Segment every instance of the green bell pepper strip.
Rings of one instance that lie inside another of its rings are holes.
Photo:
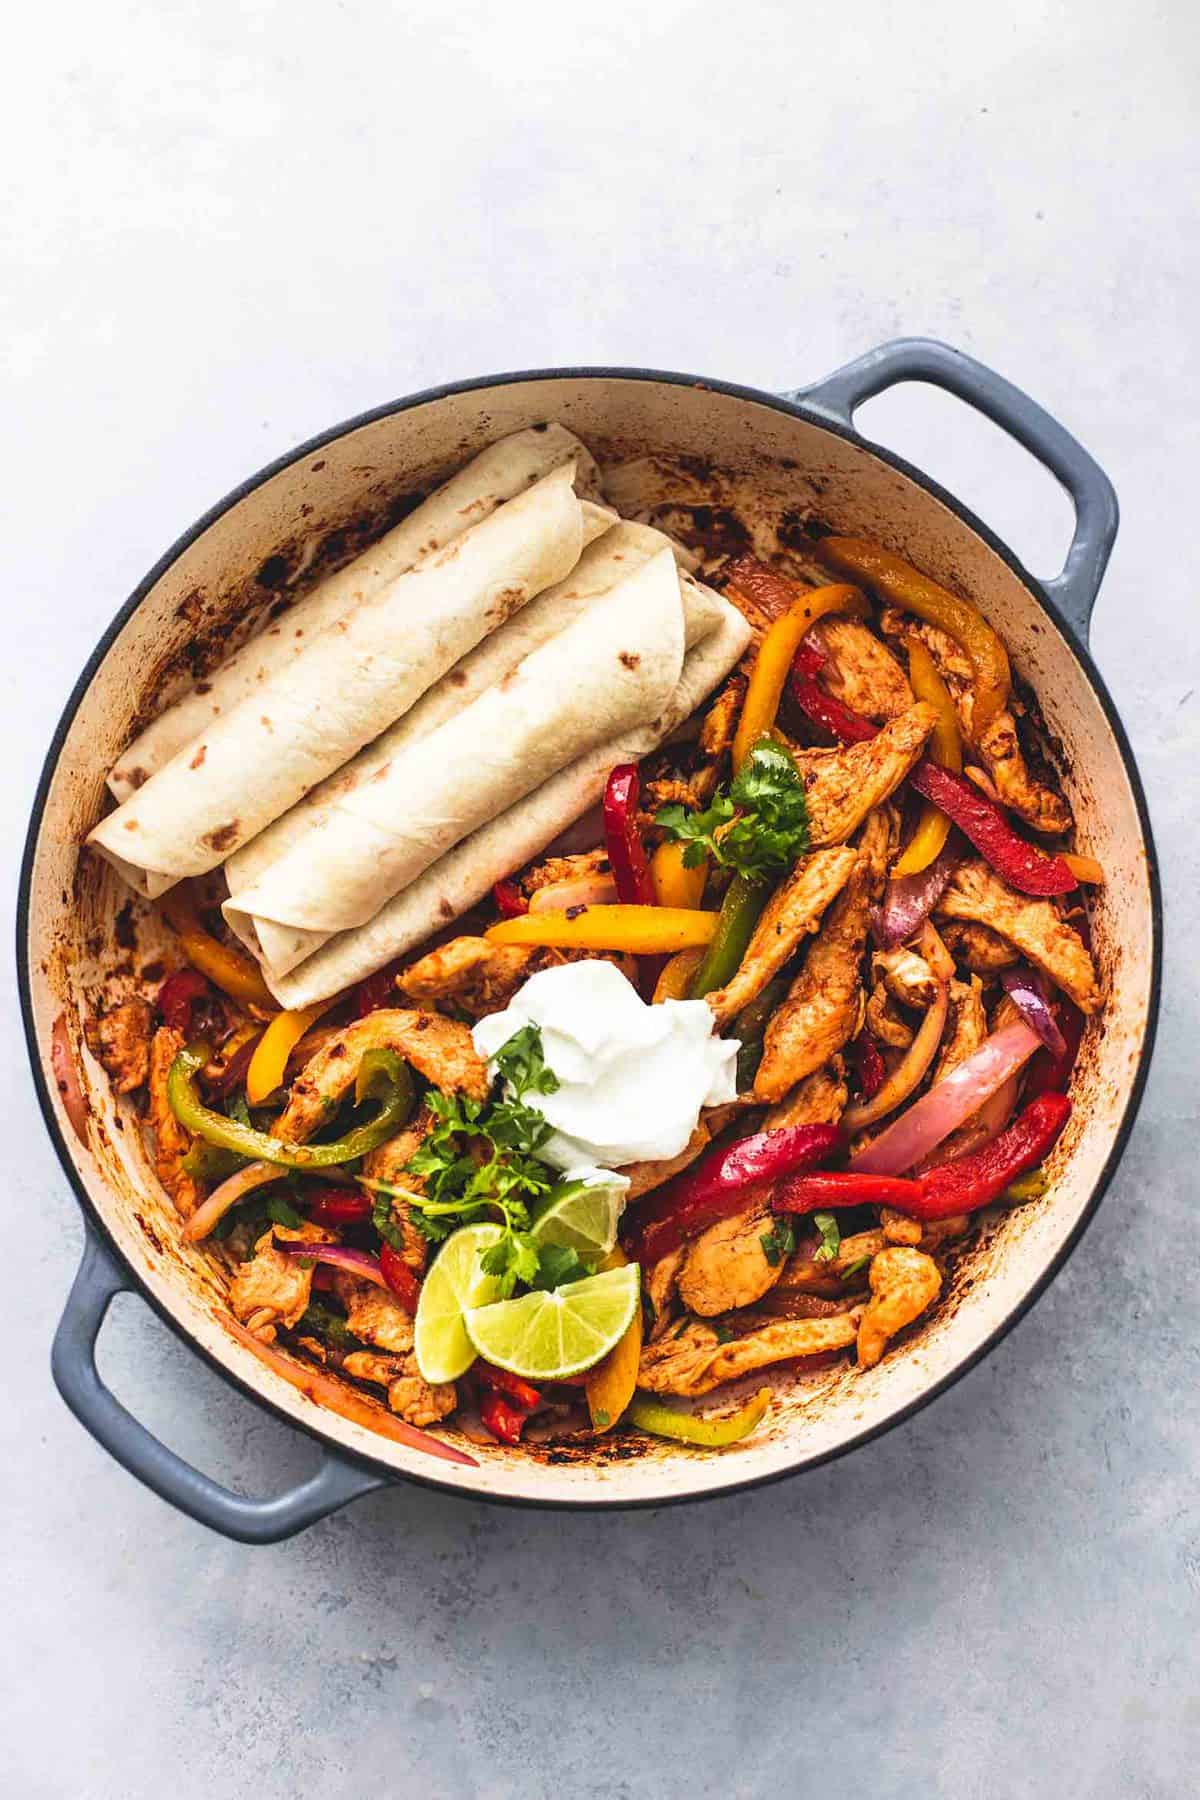
[[[722,1448],[739,1441],[758,1425],[769,1406],[771,1390],[764,1386],[735,1414],[706,1418],[679,1411],[641,1393],[635,1396],[625,1415],[626,1421],[648,1433],[675,1441],[710,1448]]]
[[[739,1094],[748,1091],[752,1086],[763,1056],[765,1031],[770,1018],[786,997],[793,978],[789,972],[774,977],[757,997],[749,1002],[735,1018],[730,1034],[741,1042],[736,1064],[737,1087]]]
[[[195,1179],[208,1183],[221,1182],[246,1165],[249,1159],[245,1155],[198,1140],[183,1158],[181,1164],[182,1169]]]
[[[702,999],[709,992],[726,986],[739,967],[755,927],[769,896],[771,884],[736,875],[730,884],[721,906],[716,932],[693,978],[689,991],[691,999]]]
[[[247,1158],[299,1170],[342,1165],[364,1155],[392,1136],[409,1120],[416,1102],[411,1071],[392,1050],[372,1049],[362,1057],[355,1088],[356,1102],[368,1098],[380,1099],[377,1115],[333,1142],[311,1145],[291,1144],[206,1107],[196,1089],[196,1077],[211,1059],[211,1048],[202,1041],[188,1045],[177,1054],[167,1077],[167,1099],[173,1113],[186,1129],[208,1144]]]

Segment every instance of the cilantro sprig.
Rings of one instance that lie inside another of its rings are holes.
[[[383,1238],[396,1229],[388,1202],[396,1196],[404,1199],[413,1223],[431,1243],[440,1243],[462,1225],[481,1222],[498,1223],[503,1236],[480,1258],[483,1270],[500,1278],[502,1295],[511,1296],[517,1284],[552,1289],[591,1272],[575,1253],[556,1246],[539,1246],[531,1232],[533,1211],[559,1180],[555,1171],[537,1155],[554,1130],[539,1111],[526,1103],[525,1095],[554,1093],[559,1083],[545,1062],[540,1029],[530,1023],[517,1032],[495,1053],[494,1064],[504,1086],[499,1100],[481,1102],[431,1091],[425,1100],[436,1121],[433,1128],[406,1168],[421,1179],[424,1192],[378,1181],[364,1182],[377,1196],[373,1219]]]
[[[808,848],[810,839],[807,803],[802,778],[788,749],[771,738],[762,738],[755,746],[729,787],[719,790],[707,810],[690,812],[676,802],[659,809],[654,822],[672,838],[686,845],[682,860],[686,867],[697,867],[706,857],[750,880],[765,881],[785,874]]]

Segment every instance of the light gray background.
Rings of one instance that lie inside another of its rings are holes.
[[[1157,1797],[1195,1794],[1200,1751],[1195,1174],[1197,775],[1198,28],[1191,0],[970,1],[612,5],[281,0],[49,1],[9,21],[3,107],[4,620],[5,843],[13,871],[40,758],[77,670],[125,594],[180,530],[246,473],[332,421],[426,384],[486,371],[571,361],[659,364],[771,387],[791,387],[900,332],[936,333],[994,364],[1068,422],[1114,476],[1125,517],[1093,641],[1142,762],[1163,857],[1172,927],[1158,1056],[1140,1124],[1099,1218],[1050,1294],[988,1362],[902,1431],[800,1481],[695,1510],[596,1518],[493,1511],[410,1490],[373,1498],[281,1548],[247,1551],[209,1536],[141,1490],[91,1444],[51,1391],[46,1350],[81,1242],[75,1209],[37,1117],[11,1008],[0,1083],[7,1217],[0,1761],[21,1800],[217,1796],[778,1795]],[[148,1423],[218,1476],[262,1492],[305,1467],[312,1452],[230,1393],[132,1300],[117,1309],[102,1346],[106,1372]],[[859,422],[949,481],[1042,573],[1055,569],[1070,530],[1067,506],[1027,459],[942,397],[905,394],[864,409]]]

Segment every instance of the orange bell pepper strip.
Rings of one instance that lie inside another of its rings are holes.
[[[603,950],[641,955],[672,955],[678,951],[708,945],[717,928],[718,913],[688,909],[618,904],[534,913],[502,921],[487,929],[486,938],[496,944]]]
[[[787,677],[802,639],[815,621],[830,612],[865,612],[867,603],[859,588],[839,583],[806,591],[789,582],[787,586],[796,594],[787,610],[770,625],[757,651],[734,740],[732,756],[735,773],[742,767],[755,743],[773,728]],[[736,590],[736,572],[731,586]]]
[[[685,867],[682,857],[687,845],[674,841],[664,841],[655,849],[651,862],[651,875],[656,905],[693,910],[700,907],[708,877],[709,867],[707,857],[695,867]]]
[[[916,698],[933,706],[938,716],[931,739],[929,753],[931,760],[957,774],[962,770],[962,747],[955,706],[927,647],[917,638],[909,645],[909,677]],[[917,873],[928,867],[943,850],[950,831],[950,819],[930,801],[925,801],[913,836],[893,870],[896,877]]]
[[[247,957],[221,943],[205,930],[200,920],[194,896],[189,885],[185,883],[169,891],[160,902],[162,912],[177,934],[189,962],[224,992],[241,1002],[278,1011],[278,1003],[268,989],[257,966]]]
[[[705,952],[701,948],[682,950],[672,957],[660,972],[653,993],[653,1003],[660,1004],[669,999],[680,1000],[688,998],[691,983]]]
[[[1060,852],[1060,860],[1064,862],[1080,884],[1091,885],[1103,885],[1106,879],[1102,865],[1093,858],[1071,852]]]
[[[974,673],[971,729],[976,738],[1006,706],[1011,689],[1011,672],[1003,641],[974,606],[943,588],[901,558],[865,539],[832,536],[819,540],[817,553],[842,573],[860,579],[897,606],[946,631],[958,643],[971,662]]]
[[[258,1044],[247,1070],[246,1096],[249,1105],[259,1105],[282,1085],[288,1060],[295,1046],[314,1022],[337,1003],[336,999],[322,1001],[302,1010],[280,1012],[272,1019]]]
[[[636,1390],[643,1334],[642,1312],[640,1305],[625,1332],[605,1358],[586,1374],[585,1393],[593,1430],[600,1434],[616,1425],[633,1399]],[[601,1263],[601,1270],[624,1266],[629,1260],[618,1245]]]

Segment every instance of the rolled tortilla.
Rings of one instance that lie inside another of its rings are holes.
[[[248,889],[258,891],[268,869],[311,843],[306,867],[289,860],[288,885],[266,890],[293,899],[326,886],[336,890],[342,864],[330,862],[325,834],[312,835],[320,817],[331,809],[350,804],[352,795],[384,770],[394,768],[401,753],[473,704],[483,693],[512,674],[525,658],[572,625],[599,596],[609,591],[652,558],[670,547],[678,560],[687,553],[654,528],[623,520],[588,547],[567,579],[547,590],[468,654],[384,734],[229,859],[225,872],[231,898],[223,910],[231,927],[273,975],[286,974],[330,938],[331,930],[306,929],[294,916],[287,920],[248,912],[244,898]],[[468,750],[451,753],[468,761],[476,755],[477,733],[470,734]]]
[[[134,888],[152,898],[185,877],[202,874],[221,863],[389,726],[474,646],[574,567],[583,548],[584,516],[573,486],[573,465],[555,471],[431,557],[367,598],[328,628],[233,711],[223,715],[94,829],[88,840]]]
[[[364,925],[391,899],[464,838],[600,743],[660,716],[680,680],[684,653],[683,613],[677,568],[669,547],[583,610],[579,616],[460,712],[377,768],[372,778],[315,815],[307,834],[237,899],[238,910],[279,924],[330,934]]]
[[[478,903],[496,882],[528,862],[601,799],[610,769],[621,762],[636,761],[651,753],[682,724],[737,663],[750,644],[751,631],[740,611],[685,575],[682,580],[687,651],[678,684],[659,719],[615,737],[585,754],[504,813],[463,840],[387,904],[365,925],[338,935],[286,976],[265,976],[280,1004],[294,1010],[330,996],[375,972]]]
[[[328,626],[431,554],[441,549],[556,468],[575,463],[577,493],[600,495],[599,473],[589,452],[569,430],[550,422],[517,432],[486,448],[381,539],[266,626],[201,683],[161,714],[125,749],[107,780],[116,800],[123,801],[178,752],[284,668]]]

